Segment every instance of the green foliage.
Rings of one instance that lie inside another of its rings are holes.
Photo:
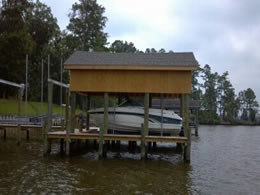
[[[105,46],[107,43],[107,34],[103,32],[107,18],[103,15],[105,11],[105,8],[98,4],[97,4],[96,0],[79,0],[79,3],[75,2],[72,6],[72,11],[69,15],[70,20],[69,24],[67,28],[70,34],[69,41],[73,44],[69,46],[71,50],[80,50],[91,51],[89,50],[100,51],[105,50]]]
[[[135,53],[139,51],[137,50],[132,42],[128,43],[127,41],[124,42],[120,40],[115,40],[111,45],[109,49],[110,49],[110,51],[117,53],[123,53],[121,52],[128,53]]]
[[[241,106],[240,105],[240,110],[242,114],[241,117],[242,120],[248,120],[252,122],[255,122],[256,118],[255,117],[257,112],[257,108],[259,107],[258,101],[257,103],[256,98],[254,91],[250,88],[247,89],[239,92],[238,100]]]

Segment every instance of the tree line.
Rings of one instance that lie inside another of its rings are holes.
[[[238,124],[242,122],[243,124],[247,123],[249,124],[257,122],[256,119],[256,115],[258,111],[259,104],[256,100],[256,96],[254,92],[251,88],[246,89],[239,92],[237,96],[235,93],[235,90],[229,78],[229,74],[227,71],[222,74],[218,74],[217,72],[212,72],[210,65],[206,64],[203,68],[199,68],[193,72],[192,79],[192,93],[191,97],[195,100],[200,100],[201,106],[199,116],[199,121],[202,123],[212,124],[227,123]]]
[[[25,55],[29,54],[29,92],[28,96],[30,100],[40,101],[41,71],[42,59],[47,73],[47,56],[50,55],[50,77],[57,80],[60,80],[60,65],[66,59],[76,50],[93,51],[116,52],[147,53],[166,53],[165,49],[148,48],[144,51],[137,49],[133,43],[121,40],[116,40],[112,43],[107,42],[108,33],[104,32],[105,25],[108,19],[104,16],[105,10],[103,6],[98,4],[96,0],[80,0],[72,5],[71,9],[68,15],[69,19],[69,23],[64,31],[60,29],[56,19],[53,15],[50,7],[38,0],[34,1],[30,0],[2,0],[0,7],[0,78],[19,83],[24,83],[25,77]],[[221,76],[217,73],[213,73],[209,64],[193,72],[192,81],[192,98],[201,101],[200,121],[207,123],[216,123],[224,121],[234,122],[241,119],[247,121],[255,121],[258,105],[255,95],[253,90],[249,88],[240,92],[237,96],[228,77],[230,75],[225,71]],[[1,85],[0,97],[7,98],[16,94],[15,90],[9,87]],[[59,90],[54,90],[54,102],[59,103]],[[63,82],[68,83],[68,72],[63,72]],[[43,91],[47,91],[47,83],[45,82]],[[47,74],[44,74],[44,80],[47,81]],[[44,99],[48,98],[46,93]]]

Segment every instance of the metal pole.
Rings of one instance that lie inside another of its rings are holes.
[[[60,73],[60,80],[61,84],[63,81],[63,73],[62,75],[63,71],[63,61],[61,57]],[[63,115],[62,104],[62,86],[60,86],[60,99],[61,113],[61,117]]]
[[[48,80],[50,77],[50,55],[48,53]]]
[[[28,81],[28,54],[26,54],[26,74],[25,89],[25,117],[27,117],[27,95]]]
[[[44,68],[43,64],[43,60],[42,58],[41,69],[41,114],[43,114],[43,74]]]

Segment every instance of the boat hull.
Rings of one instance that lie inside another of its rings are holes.
[[[108,117],[108,129],[116,133],[116,132],[134,134],[140,134],[141,130],[141,126],[144,122],[144,118],[139,116],[120,114],[109,114]],[[149,135],[172,135],[170,136],[179,135],[181,128],[181,124],[172,124],[162,123],[164,124],[159,123],[155,123],[149,120],[148,126],[149,130]],[[92,114],[90,115],[91,119],[95,121],[98,126],[102,127],[103,125],[104,117],[103,113],[95,113],[97,114]]]

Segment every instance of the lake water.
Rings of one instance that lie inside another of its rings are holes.
[[[0,194],[14,194],[23,193],[28,194],[32,193],[39,194],[55,193],[62,194],[164,194],[260,194],[260,127],[230,126],[200,126],[199,133],[199,137],[192,137],[192,155],[191,164],[187,164],[183,163],[181,155],[173,152],[172,145],[166,144],[162,145],[155,151],[148,155],[149,159],[145,161],[140,160],[140,153],[130,153],[124,150],[121,146],[122,152],[108,152],[106,160],[97,160],[97,154],[94,149],[87,151],[82,150],[80,154],[75,154],[69,158],[62,156],[58,153],[58,144],[54,144],[52,154],[48,157],[42,157],[42,144],[38,141],[22,142],[21,146],[15,146],[15,140],[9,139],[3,141],[1,136],[0,143]]]

